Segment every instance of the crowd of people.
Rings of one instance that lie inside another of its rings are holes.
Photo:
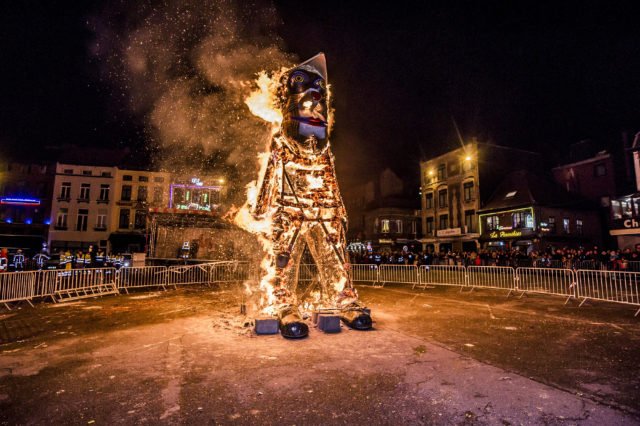
[[[351,259],[353,263],[365,264],[418,265],[497,266],[524,267],[550,267],[578,269],[635,270],[640,270],[640,245],[634,249],[614,250],[602,249],[595,245],[590,249],[580,248],[576,249],[568,248],[549,248],[543,251],[532,251],[528,253],[520,249],[504,250],[492,250],[468,251],[414,252],[405,250],[389,252],[375,252],[360,254],[352,254]]]
[[[68,250],[59,249],[53,255],[44,250],[30,257],[25,254],[21,248],[11,253],[5,248],[0,249],[0,272],[14,272],[35,270],[58,269],[66,269],[68,270],[75,269],[109,267],[118,267],[127,266],[128,260],[124,255],[118,254],[107,254],[100,248],[96,249],[91,245],[85,250]]]

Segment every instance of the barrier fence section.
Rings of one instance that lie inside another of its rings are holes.
[[[55,301],[71,300],[109,294],[118,294],[116,279],[116,268],[89,268],[87,269],[65,270],[57,271],[55,290],[52,296]]]
[[[419,279],[418,283],[414,283],[413,288],[417,285],[421,285],[424,290],[427,285],[435,285],[458,286],[463,287],[467,285],[467,270],[464,266],[430,265],[424,265],[418,268]]]
[[[44,270],[36,272],[35,281],[35,286],[34,297],[48,297],[52,296],[55,292],[57,278],[60,271],[56,270]]]
[[[316,264],[300,264],[298,270],[298,282],[308,282],[312,281],[317,278],[318,274],[318,270]]]
[[[385,283],[393,283],[414,285],[419,282],[418,269],[416,265],[381,265],[379,268],[379,281],[383,287]]]
[[[467,285],[473,289],[474,287],[493,288],[507,290],[511,293],[515,288],[515,269],[510,267],[498,266],[469,266],[467,269],[467,276],[468,278]]]
[[[147,266],[145,267],[130,267],[122,268],[117,271],[117,287],[128,292],[128,289],[134,288],[157,287],[165,288],[167,281],[167,268],[162,266]]]
[[[31,304],[30,300],[34,297],[35,293],[36,272],[12,272],[8,273],[0,273],[0,303],[4,304],[7,309],[10,309],[8,303],[20,301],[26,301]]]
[[[522,294],[529,293],[537,293],[557,295],[566,297],[565,305],[571,298],[576,298],[576,288],[577,282],[575,272],[569,269],[541,268],[534,268],[522,267],[516,269],[515,273],[517,278],[516,289],[523,292]]]
[[[171,266],[167,268],[167,285],[175,286],[180,285],[201,284],[210,285],[211,271],[214,264],[197,264],[199,265],[175,266]]]
[[[241,282],[254,279],[257,280],[258,275],[258,271],[256,266],[249,263],[250,262],[230,261],[214,262],[210,264],[210,276],[209,283],[218,283]]]
[[[350,269],[351,278],[352,282],[370,282],[375,285],[379,280],[379,267],[374,264],[351,264]]]
[[[577,270],[577,276],[578,288],[577,296],[583,299],[579,306],[581,306],[589,299],[633,305],[638,306],[635,316],[640,315],[640,273],[634,272],[605,271],[583,270]]]

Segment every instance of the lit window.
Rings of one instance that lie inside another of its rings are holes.
[[[622,212],[621,203],[617,200],[612,200],[611,203],[612,213],[613,219],[621,219],[622,217]]]
[[[431,192],[429,193],[427,193],[425,199],[425,207],[426,209],[430,209],[433,208],[433,193]]]
[[[56,220],[56,227],[59,228],[65,228],[67,227],[67,223],[68,209],[66,208],[60,208],[57,215]]]
[[[447,191],[445,188],[444,190],[440,190],[438,193],[438,207],[440,208],[447,207]]]
[[[389,233],[390,231],[390,221],[386,219],[385,219],[381,221],[381,233]]]
[[[106,220],[107,214],[106,216],[106,211],[102,210],[98,213],[96,223],[96,228],[97,230],[101,230],[106,229]]]
[[[447,229],[449,228],[448,215],[444,214],[446,215],[440,215],[439,218],[439,228],[440,230]]]
[[[464,201],[467,202],[471,201],[473,198],[473,186],[474,186],[473,182],[465,182],[463,186],[463,193]]]
[[[528,213],[525,216],[525,227],[528,228],[533,229],[534,227],[534,223],[532,214]]]
[[[109,198],[110,185],[106,184],[101,184],[100,187],[100,193],[98,201],[108,202]]]
[[[63,182],[61,186],[60,196],[59,198],[64,200],[68,200],[70,199],[71,183],[69,182]]]
[[[474,226],[473,228],[475,213],[474,209],[469,211],[465,211],[465,219],[466,233],[470,233],[474,232]]]
[[[631,203],[631,199],[627,198],[624,199],[620,201],[620,203],[621,208],[623,217],[627,218],[631,218],[633,215]]]
[[[486,218],[487,230],[496,230],[499,225],[499,217],[497,216],[490,216]]]
[[[577,219],[576,222],[576,232],[578,235],[582,235],[583,233],[583,221],[579,219]]]
[[[88,201],[90,197],[90,184],[83,183],[82,185],[81,183],[80,194],[79,199],[82,200]]]
[[[506,194],[504,198],[507,199],[513,198],[517,193],[517,191],[511,191]]]
[[[570,222],[569,218],[563,218],[563,229],[566,234],[570,233]]]
[[[129,228],[130,216],[130,209],[120,209],[119,216],[119,228],[122,229],[127,229]]]
[[[86,231],[87,229],[88,215],[88,209],[79,209],[78,212],[76,227],[76,231]]]

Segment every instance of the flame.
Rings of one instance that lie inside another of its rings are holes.
[[[277,277],[277,271],[273,260],[276,256],[275,247],[271,238],[273,218],[278,206],[271,207],[259,215],[255,214],[259,193],[263,183],[259,181],[254,181],[246,186],[247,199],[243,206],[231,213],[235,224],[257,236],[259,242],[263,249],[264,255],[260,263],[261,275],[257,290],[260,295],[260,306],[265,314],[275,314],[278,308],[278,296],[273,285]],[[283,119],[282,113],[277,106],[279,81],[282,74],[288,70],[283,67],[280,71],[270,75],[264,71],[259,73],[255,82],[256,89],[249,94],[245,101],[252,114],[271,124],[271,137],[266,142],[264,151],[258,155],[260,170],[259,176],[264,180],[270,160],[271,142],[282,143],[277,135],[280,130]],[[324,178],[320,176],[316,177],[309,174],[307,180],[310,189],[319,189],[325,186]],[[311,308],[321,302],[321,292],[313,292],[313,302],[304,308]],[[336,290],[341,290],[345,287],[346,278],[334,283]],[[281,170],[275,170],[273,179],[280,182],[284,179]],[[333,124],[333,112],[331,108],[328,112],[328,124],[330,130]],[[251,289],[255,289],[255,283],[246,282],[245,285],[247,289],[247,294],[252,294]],[[324,170],[324,165],[304,166],[308,170]],[[330,86],[327,86],[327,102],[330,106]],[[288,232],[294,232],[292,227]]]
[[[256,81],[257,89],[250,94],[245,101],[251,112],[265,121],[278,126],[282,123],[283,117],[281,112],[276,106],[276,96],[278,81],[278,77],[280,73],[275,74],[271,77],[264,71],[259,73]]]
[[[276,277],[276,269],[271,260],[275,257],[273,244],[269,237],[272,226],[272,219],[276,209],[271,209],[260,215],[253,215],[262,182],[253,181],[246,186],[247,199],[243,206],[234,212],[233,222],[238,226],[257,236],[265,254],[260,264],[261,276],[258,288],[261,296],[260,305],[264,314],[275,314],[275,308],[277,300],[272,283]],[[283,118],[281,111],[277,107],[277,92],[279,77],[287,68],[283,68],[279,73],[274,73],[271,77],[264,71],[259,73],[255,83],[257,88],[249,94],[245,101],[252,114],[271,124],[272,136],[279,131]],[[269,154],[270,138],[266,144],[263,152],[258,154],[258,161],[260,165],[259,176],[264,177],[270,158]],[[251,288],[250,282],[245,284],[247,288]]]

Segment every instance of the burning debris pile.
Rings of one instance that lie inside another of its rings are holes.
[[[333,158],[328,137],[333,117],[329,108],[330,95],[324,54],[319,54],[290,70],[283,69],[270,78],[263,72],[257,82],[259,89],[246,100],[251,112],[272,124],[272,133],[266,153],[261,155],[261,180],[248,185],[248,202],[235,214],[235,223],[258,236],[265,254],[261,264],[261,274],[258,291],[261,298],[259,305],[262,312],[279,318],[281,333],[288,337],[305,337],[309,329],[302,319],[307,311],[329,310],[342,318],[347,325],[361,330],[372,327],[369,312],[360,303],[349,276],[349,261],[345,241],[347,223],[346,212],[338,187]],[[297,287],[300,262],[306,246],[318,267],[318,276],[315,284],[303,291]]]

